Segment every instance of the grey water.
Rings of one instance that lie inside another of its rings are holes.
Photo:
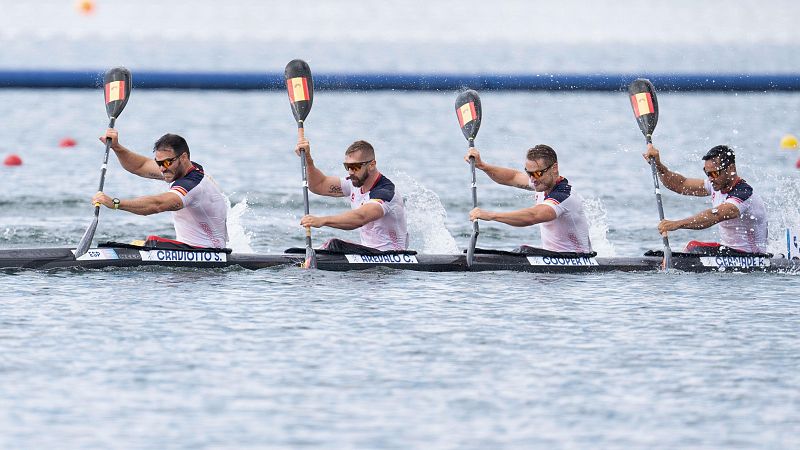
[[[800,425],[800,316],[797,274],[740,274],[620,273],[572,275],[506,273],[444,274],[381,270],[328,274],[290,267],[257,271],[188,269],[9,271],[0,273],[0,448],[797,448]],[[660,37],[651,41],[652,62],[620,49],[620,4],[602,1],[592,17],[576,13],[576,24],[559,37],[552,30],[570,14],[552,6],[508,2],[500,13],[475,2],[460,3],[484,14],[484,34],[468,49],[449,27],[448,2],[433,6],[412,32],[401,33],[416,15],[391,5],[361,11],[348,2],[308,16],[319,32],[318,38],[286,35],[284,20],[293,13],[275,5],[270,27],[259,27],[260,1],[215,9],[213,1],[157,7],[156,12],[188,15],[186,22],[168,30],[163,19],[112,1],[98,2],[96,18],[73,17],[72,5],[60,6],[66,27],[47,15],[36,30],[21,26],[32,15],[28,3],[9,5],[2,21],[0,68],[98,68],[119,64],[161,70],[208,69],[280,71],[290,58],[304,57],[321,70],[442,71],[635,70],[798,71],[796,40],[785,26],[795,3],[776,2],[767,14],[754,2],[743,2],[739,13],[718,8],[725,24],[697,25],[721,2],[693,5],[700,19],[679,8],[660,7],[652,22]],[[268,254],[303,245],[300,167],[293,150],[296,131],[284,92],[135,91],[117,126],[124,144],[146,155],[157,136],[169,131],[186,136],[194,159],[213,175],[230,199],[231,248]],[[660,246],[655,200],[641,136],[624,93],[481,93],[485,117],[476,143],[488,162],[521,168],[527,147],[547,142],[558,151],[561,171],[585,199],[595,248],[601,256],[635,256]],[[319,92],[305,128],[317,165],[328,174],[340,174],[344,148],[356,138],[375,144],[379,169],[397,183],[407,199],[413,248],[428,253],[461,252],[469,242],[470,174],[453,108],[456,92]],[[20,154],[23,166],[0,168],[0,248],[75,245],[90,221],[104,147],[97,139],[107,124],[101,92],[88,90],[4,90],[0,90],[0,155]],[[781,135],[798,132],[799,94],[659,94],[660,116],[654,139],[668,165],[690,177],[702,177],[701,155],[715,143],[734,145],[741,174],[768,201],[771,253],[784,253],[783,228],[799,224],[797,153],[777,148]],[[172,232],[169,215],[144,217],[103,209],[95,241],[123,241]],[[139,179],[123,171],[112,155],[105,191],[121,198],[162,192],[166,183]],[[495,185],[479,172],[477,196],[482,207],[506,210],[531,204],[530,193]],[[482,223],[479,246],[505,249],[538,242],[538,231]],[[664,194],[666,216],[680,218],[706,207],[707,199]],[[134,24],[123,37],[96,25],[116,8]],[[342,200],[311,197],[311,211],[326,215],[349,207]],[[692,239],[716,239],[714,230],[671,233],[674,248]],[[332,237],[356,239],[355,232],[313,230],[316,244]],[[525,28],[522,21],[539,13],[541,27]],[[57,147],[66,135],[79,142],[74,148]],[[327,40],[341,32],[345,44]]]

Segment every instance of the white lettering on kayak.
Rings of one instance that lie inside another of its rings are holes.
[[[710,257],[700,257],[700,260],[703,266],[708,267],[739,268],[754,268],[769,267],[771,263],[769,258],[760,256],[712,256]]]
[[[203,263],[218,263],[227,261],[227,254],[224,252],[198,252],[179,250],[148,250],[146,251],[139,251],[142,261],[174,262]]]
[[[597,266],[599,265],[595,258],[591,257],[570,257],[548,256],[528,256],[527,258],[530,265],[537,266]]]
[[[369,255],[347,254],[345,256],[350,264],[371,264],[418,264],[416,256],[408,254],[389,254]]]
[[[79,261],[92,260],[115,260],[119,259],[119,258],[115,250],[110,248],[91,248],[83,255],[76,259]]]

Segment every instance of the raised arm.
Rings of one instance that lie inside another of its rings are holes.
[[[156,179],[163,179],[163,176],[154,160],[133,152],[120,144],[118,138],[118,132],[114,129],[108,128],[104,135],[99,138],[104,145],[107,138],[111,138],[111,148],[114,152],[123,168],[128,171],[136,175],[147,178]]]
[[[670,171],[660,160],[659,151],[652,144],[648,144],[648,150],[643,155],[648,164],[651,157],[655,159],[657,171],[664,186],[673,191],[682,195],[703,196],[708,196],[709,194],[704,185],[704,180],[700,179],[687,178],[680,174]]]
[[[305,148],[305,155],[306,159],[308,186],[310,191],[319,195],[335,197],[342,197],[343,195],[340,178],[333,176],[327,176],[319,169],[315,167],[311,154],[310,145],[308,140],[304,138],[299,140],[296,146],[295,151],[298,156],[300,155],[300,150]]]
[[[469,164],[469,157],[475,157],[475,167],[483,171],[494,181],[499,184],[515,187],[528,190],[532,190],[529,183],[529,178],[524,172],[508,168],[491,165],[482,161],[479,151],[472,147],[465,156],[465,161]]]

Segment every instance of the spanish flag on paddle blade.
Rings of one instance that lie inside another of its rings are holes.
[[[293,103],[301,101],[308,101],[310,98],[307,80],[305,77],[295,77],[287,80],[287,87],[290,100]]]
[[[636,117],[640,117],[646,114],[651,114],[655,112],[652,99],[651,94],[647,92],[634,94],[630,97],[634,112]]]
[[[478,118],[475,107],[474,102],[469,102],[461,106],[457,111],[460,126],[463,127],[468,123]]]
[[[105,98],[107,104],[114,101],[120,101],[125,99],[125,81],[123,80],[109,82],[105,86]]]

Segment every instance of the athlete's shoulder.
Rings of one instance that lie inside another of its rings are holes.
[[[205,175],[202,166],[193,162],[194,168],[183,177],[173,182],[170,189],[177,191],[183,195],[187,195],[190,191],[200,184]]]
[[[545,195],[545,201],[549,200],[553,203],[557,204],[561,203],[565,201],[569,198],[571,194],[572,188],[567,179],[563,177],[553,188],[549,193]]]
[[[381,174],[376,182],[370,190],[369,195],[371,200],[378,200],[386,202],[391,202],[395,195],[395,184],[390,180]]]
[[[748,184],[744,179],[740,179],[728,193],[726,198],[737,200],[741,202],[747,201],[753,194],[753,190],[752,186]]]

